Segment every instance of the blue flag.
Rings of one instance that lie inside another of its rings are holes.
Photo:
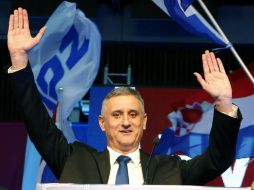
[[[230,46],[224,38],[203,18],[195,8],[191,5],[194,0],[151,0],[159,7],[169,16],[174,20],[186,30],[196,35],[201,36],[207,38],[211,40],[215,43],[221,46],[225,47]]]
[[[101,38],[98,30],[94,23],[85,16],[84,13],[77,9],[75,3],[71,3],[64,1],[59,6],[54,12],[46,23],[47,29],[39,44],[32,49],[29,53],[29,59],[35,79],[36,84],[42,98],[43,102],[51,116],[53,116],[54,111],[57,110],[57,122],[62,124],[62,130],[64,134],[70,142],[76,139],[67,119],[76,103],[84,96],[91,86],[95,79],[98,71],[100,60]],[[26,170],[24,171],[23,184],[23,189],[33,189],[37,179],[39,159],[34,163],[28,162],[26,168],[33,168],[33,172]],[[34,154],[26,154],[26,160],[32,158],[39,157],[38,153]],[[35,150],[34,146],[30,146],[30,148]],[[39,183],[41,176],[38,176]],[[38,172],[42,175],[43,171]]]

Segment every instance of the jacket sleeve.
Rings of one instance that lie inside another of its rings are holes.
[[[239,108],[238,109],[237,118],[234,118],[219,112],[215,108],[212,126],[209,139],[209,145],[204,153],[188,161],[184,161],[181,165],[183,184],[199,185],[203,185],[222,174],[233,162],[235,160],[236,146],[238,133],[240,125],[242,118]]]
[[[11,89],[14,94],[15,100],[18,106],[18,110],[22,113],[29,136],[31,140],[34,144],[36,148],[43,158],[47,163],[57,178],[59,178],[67,158],[72,152],[72,146],[68,144],[66,139],[60,130],[59,131],[51,118],[48,114],[47,110],[42,102],[41,97],[39,93],[35,84],[33,74],[29,65],[26,68],[21,70],[14,73],[8,74],[8,76],[11,85]]]

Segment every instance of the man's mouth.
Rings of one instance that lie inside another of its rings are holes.
[[[120,133],[125,134],[129,134],[133,131],[131,130],[126,130],[128,129],[124,130],[120,130]]]

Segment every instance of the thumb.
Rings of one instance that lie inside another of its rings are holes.
[[[203,87],[203,89],[206,84],[205,80],[204,80],[200,74],[196,72],[192,73],[195,75],[197,80],[202,87]]]
[[[47,27],[45,26],[41,28],[38,33],[35,37],[34,40],[35,38],[35,44],[39,43],[46,30]]]

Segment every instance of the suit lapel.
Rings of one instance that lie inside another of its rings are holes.
[[[103,184],[107,184],[109,176],[110,170],[110,168],[109,153],[107,149],[105,151],[101,152],[95,152],[94,155],[95,159],[96,159],[99,171],[101,176],[102,182]],[[156,167],[156,162],[155,157],[152,157],[148,169],[146,169],[147,164],[149,159],[149,155],[140,150],[140,156],[142,169],[144,180],[147,180],[147,183],[150,184],[152,183],[153,178]],[[147,174],[147,179],[145,179],[146,177]],[[148,174],[145,173],[148,172]]]
[[[99,152],[94,153],[95,156],[94,156],[97,162],[98,168],[101,176],[102,182],[103,184],[107,184],[109,176],[110,170],[110,168],[109,153],[107,149],[105,151],[101,152],[97,153]]]
[[[149,164],[147,169],[147,165],[149,160],[149,155],[145,153],[141,150],[140,149],[140,155],[142,168],[144,180],[144,183],[146,180],[147,184],[151,184],[154,176],[154,174],[156,167],[156,161],[154,155],[152,158]],[[147,173],[148,171],[148,175]]]
[[[149,156],[141,150],[140,151],[140,156],[142,169],[143,175],[145,179],[146,173],[146,166],[149,159]]]

